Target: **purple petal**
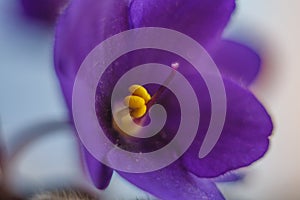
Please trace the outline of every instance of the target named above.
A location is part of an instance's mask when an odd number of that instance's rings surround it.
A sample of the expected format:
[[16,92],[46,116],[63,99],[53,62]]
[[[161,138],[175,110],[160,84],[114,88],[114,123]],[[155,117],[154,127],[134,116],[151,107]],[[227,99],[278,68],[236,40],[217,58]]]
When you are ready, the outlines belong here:
[[235,7],[235,0],[163,0],[165,1],[157,0],[133,0],[130,8],[131,22],[132,28],[145,27],[160,27],[173,29],[188,35],[199,42],[203,45],[206,46],[216,38],[220,37]]
[[200,179],[190,174],[181,166],[177,163],[173,163],[173,164],[163,169],[153,172],[140,174],[119,172],[118,173],[127,180],[135,185],[148,192],[160,199],[169,200],[181,200],[185,199],[202,200],[206,199],[223,200],[224,198],[214,183],[208,179]]
[[56,19],[59,15],[61,11],[66,5],[69,1],[70,0],[21,0],[21,2],[24,12],[24,14],[28,16],[29,17],[47,22],[51,23],[55,22]]
[[[213,151],[205,159],[197,160],[198,152],[205,133],[205,128],[200,129],[197,140],[183,158],[187,168],[197,175],[207,177],[217,176],[227,171],[250,164],[264,154],[268,145],[268,137],[272,129],[270,120],[264,109],[248,91],[230,82],[226,82],[227,90],[229,96],[228,107],[228,118],[221,139]],[[56,34],[55,53],[55,65],[58,76],[69,107],[71,109],[71,102],[72,88],[77,70],[85,57],[96,45],[110,36],[128,29],[129,25],[127,1],[114,0],[106,1],[87,0],[83,1],[74,0],[59,22]],[[131,4],[130,14],[132,27],[149,26],[160,26],[184,32],[205,45],[220,35],[229,18],[234,7],[234,1],[197,1],[188,3],[181,1],[176,5],[174,1],[167,0],[162,3],[155,1],[136,1]],[[178,199],[186,199],[184,195],[197,195],[187,199],[199,198],[211,190],[217,198],[222,199],[214,184],[206,180],[200,180],[188,179],[188,173],[175,167],[169,167],[161,171],[145,174],[132,174],[120,173],[126,178],[140,187],[161,198],[182,197]],[[111,128],[110,113],[110,100],[109,95],[115,81],[127,70],[131,68],[132,62],[122,68],[115,66],[104,78],[103,84],[98,87],[97,97],[101,105],[97,108],[106,111],[100,119],[107,129]],[[202,82],[200,77],[190,79],[197,91],[197,96],[205,113],[210,107],[203,88],[197,89],[198,82]],[[87,164],[90,168],[92,177],[97,183],[99,176],[103,171],[104,166],[87,156]],[[171,124],[165,128],[165,132],[172,135],[175,125]],[[163,104],[169,105],[170,110],[176,113],[176,109],[172,109],[174,103],[165,99]],[[160,181],[155,185],[160,175],[167,184],[163,185]],[[209,112],[206,116],[201,113],[205,122],[209,117]],[[110,178],[110,172],[104,173]],[[179,191],[181,191],[183,196],[180,196]],[[252,134],[257,131],[257,135]],[[102,183],[100,187],[106,185]],[[198,187],[203,188],[201,191]]]
[[[199,151],[206,128],[200,125],[200,131],[191,147],[185,154],[183,158],[186,167],[197,176],[202,177],[216,177],[228,171],[249,165],[263,156],[267,150],[269,145],[269,137],[271,134],[273,128],[271,119],[266,110],[253,95],[251,92],[230,81],[225,81],[225,86],[227,98],[227,114],[224,127],[220,138],[213,150],[203,159],[199,159],[198,156]],[[200,104],[206,103],[200,99]],[[207,120],[205,116],[201,120]]]
[[83,151],[83,156],[85,161],[85,165],[86,167],[90,177],[95,186],[99,189],[104,189],[109,185],[113,172],[114,171],[110,168],[102,164],[89,153],[86,149],[87,148],[82,147]]
[[72,89],[76,74],[83,60],[94,47],[104,40],[113,35],[128,29],[128,8],[127,1],[119,0],[100,1],[96,0],[87,0],[83,1],[79,0],[73,0],[70,5],[60,19],[58,23],[56,31],[54,55],[55,65],[56,72],[60,81],[61,85],[69,107],[70,109],[71,101]]
[[[71,112],[72,98],[72,90],[76,74],[83,60],[92,49],[98,44],[110,36],[125,30],[128,28],[127,15],[128,8],[126,1],[114,0],[105,1],[89,0],[74,0],[60,19],[56,30],[55,51],[54,49],[55,58],[55,69],[61,85],[69,111]],[[88,169],[93,180],[97,187],[101,188],[105,188],[109,182],[112,171],[93,158],[89,153],[84,150]]]
[[242,84],[247,85],[251,84],[257,76],[259,72],[261,65],[261,60],[258,54],[254,51],[248,47],[242,44],[233,41],[225,40],[221,40],[216,47],[216,51],[212,52],[212,56],[216,64],[222,73],[228,77],[233,79],[238,82]]
[[[227,114],[223,132],[219,141],[211,153],[206,158],[199,160],[198,154],[208,127],[210,121],[211,111],[211,99],[205,83],[199,74],[184,60],[179,61],[181,67],[177,70],[188,78],[193,87],[198,98],[201,114],[200,127],[196,138],[193,144],[183,157],[188,169],[200,177],[215,177],[227,172],[250,164],[263,156],[268,148],[269,141],[268,138],[272,130],[272,123],[270,118],[264,108],[254,96],[246,89],[231,81],[227,80],[225,82],[227,98]],[[133,148],[141,147],[138,151],[144,152],[147,142],[154,149],[155,146],[163,144],[167,141],[171,140],[176,133],[180,119],[180,105],[172,93],[166,90],[158,101],[166,110],[168,114],[167,122],[160,135],[167,140],[159,140],[159,144],[154,140],[141,141]],[[118,71],[114,65],[111,70],[108,70],[103,77],[112,77],[109,83],[103,83],[97,91],[97,103],[96,107],[100,122],[106,131],[107,135],[119,135],[112,129],[111,122],[107,119],[111,119],[110,98],[108,94],[112,93],[113,86],[122,74],[124,68]],[[174,62],[174,56],[166,53],[157,52],[164,56],[166,64]],[[151,58],[148,58],[147,63],[152,63]],[[151,95],[156,90],[150,90]],[[139,65],[134,63],[133,66]]]

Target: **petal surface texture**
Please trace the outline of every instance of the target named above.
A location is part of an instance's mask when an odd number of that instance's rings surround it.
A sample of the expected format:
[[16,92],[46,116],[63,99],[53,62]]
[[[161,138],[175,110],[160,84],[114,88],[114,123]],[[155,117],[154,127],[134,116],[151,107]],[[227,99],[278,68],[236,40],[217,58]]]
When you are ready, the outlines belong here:
[[191,175],[181,166],[177,163],[174,163],[166,168],[157,171],[148,173],[141,174],[127,173],[119,172],[120,175],[135,185],[147,191],[160,199],[167,200],[181,200],[185,199],[202,200],[212,199],[215,200],[223,200],[224,198],[216,186],[214,182],[204,179],[200,179]]
[[227,109],[225,123],[220,137],[214,148],[212,150],[206,157],[199,159],[198,155],[204,136],[205,136],[210,118],[210,99],[204,96],[203,97],[204,92],[198,91],[202,94],[202,98],[199,98],[200,106],[205,110],[201,112],[202,116],[199,131],[196,138],[188,151],[183,155],[183,161],[188,169],[199,177],[216,177],[228,171],[249,165],[263,156],[267,150],[269,145],[269,136],[271,135],[273,127],[271,119],[266,110],[250,91],[231,81],[225,79],[224,83],[225,85],[227,104]]
[[216,46],[216,48],[211,54],[216,64],[221,72],[226,76],[233,79],[239,83],[247,86],[251,84],[255,79],[259,73],[261,66],[261,59],[259,55],[255,51],[248,47],[240,43],[234,41],[226,40],[221,40]]
[[[127,1],[113,0],[106,1],[90,0],[73,0],[59,20],[56,31],[54,55],[55,57],[55,69],[58,77],[70,112],[71,112],[72,98],[72,92],[76,74],[82,62],[89,52],[97,45],[104,40],[113,35],[128,29],[128,5]],[[85,154],[84,159],[86,160],[88,169],[96,186],[100,188],[105,188],[109,182],[112,171],[93,158],[85,149]]]
[[134,28],[145,27],[160,27],[172,29],[183,33],[191,37],[196,40],[202,45],[206,47],[211,42],[221,35],[230,18],[231,15],[235,8],[235,0],[166,0],[162,1],[158,0],[133,0],[131,4],[130,11],[131,26]]

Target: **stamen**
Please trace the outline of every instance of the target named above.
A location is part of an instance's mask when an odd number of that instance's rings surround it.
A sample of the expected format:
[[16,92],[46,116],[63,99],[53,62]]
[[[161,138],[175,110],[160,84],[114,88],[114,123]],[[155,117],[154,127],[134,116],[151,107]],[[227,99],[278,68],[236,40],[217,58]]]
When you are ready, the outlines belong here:
[[136,85],[136,84],[129,87],[129,92],[132,94],[124,98],[124,103],[130,110],[130,116],[133,118],[138,120],[140,118],[144,116],[151,106],[155,104],[159,96],[165,91],[166,87],[171,81],[174,77],[179,67],[179,63],[177,61],[176,63],[172,63],[171,66],[173,70],[172,71],[163,84],[153,96],[152,99],[148,92],[144,87],[140,85]]
[[130,114],[132,117],[138,119],[136,118],[140,118],[144,116],[147,111],[147,109],[146,105],[143,105],[142,107],[135,109],[130,112]]
[[137,109],[144,106],[146,102],[145,101],[142,97],[131,95],[132,96],[127,96],[124,100],[124,104],[131,109]]
[[[129,92],[132,94],[124,98],[124,103],[129,109],[130,113],[128,113],[128,109],[126,108],[122,109],[118,111],[116,116],[119,120],[119,124],[120,123],[124,126],[130,126],[133,117],[134,122],[141,125],[145,123],[146,122],[146,118],[142,117],[145,115],[152,105],[154,105],[159,97],[165,90],[174,77],[179,67],[179,64],[180,63],[176,62],[171,64],[171,66],[173,70],[164,82],[163,84],[152,97],[144,87],[140,85],[136,85],[136,84],[129,87]],[[115,120],[113,119],[112,125],[114,129],[120,133],[124,133],[125,134],[122,129],[118,126]],[[134,132],[138,133],[140,128],[133,127],[129,128]]]
[[126,97],[124,100],[124,104],[130,109],[130,115],[135,119],[143,117],[146,113],[147,112],[147,108],[146,104],[151,100],[151,97],[147,90],[142,86],[140,85],[133,85],[129,87],[129,92],[131,92],[131,95]]
[[151,97],[148,92],[143,86],[139,85],[133,85],[129,87],[129,92],[133,95],[134,95],[138,96],[144,99],[146,104],[147,102],[148,104],[148,102],[151,98]]

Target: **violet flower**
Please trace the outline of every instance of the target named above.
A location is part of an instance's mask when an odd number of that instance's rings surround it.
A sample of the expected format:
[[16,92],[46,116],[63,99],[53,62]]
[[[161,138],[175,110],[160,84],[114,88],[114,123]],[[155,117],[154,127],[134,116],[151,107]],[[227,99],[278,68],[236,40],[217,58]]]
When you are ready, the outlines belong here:
[[70,0],[20,0],[25,15],[31,18],[45,22],[50,24],[54,23],[61,12],[66,6],[69,1]]
[[[185,67],[181,67],[177,70],[187,77],[197,95],[201,112],[201,119],[198,132],[195,140],[191,146],[180,159],[167,167],[157,171],[140,174],[117,172],[124,178],[135,185],[161,199],[225,199],[216,187],[216,177],[221,176],[227,172],[249,165],[263,156],[269,147],[269,137],[272,131],[272,122],[266,110],[254,96],[245,86],[249,85],[255,78],[260,66],[260,59],[257,54],[247,47],[232,41],[221,40],[221,35],[235,8],[235,0],[167,0],[163,1],[155,0],[109,0],[105,1],[89,0],[73,0],[68,8],[59,21],[56,32],[55,51],[55,67],[68,107],[71,112],[72,96],[72,89],[77,71],[83,60],[92,49],[101,42],[113,35],[129,29],[141,27],[163,27],[179,31],[193,38],[205,47],[210,53],[219,67],[223,75],[227,98],[227,113],[224,129],[218,142],[212,151],[203,159],[198,159],[198,153],[204,137],[210,118],[210,101],[208,92],[200,75],[186,70],[191,68],[187,62],[169,53],[152,50],[136,52],[117,59],[121,66],[115,63],[102,76],[96,94],[96,106],[99,123],[111,139],[120,142],[119,145],[134,151],[147,151],[163,146],[173,137],[177,127],[179,114],[178,103],[170,91],[166,90],[157,101],[164,106],[169,116],[165,126],[156,140],[144,142],[124,139],[118,131],[113,128],[110,100],[113,87],[122,74],[138,64],[153,62],[168,64],[177,61]],[[92,179],[98,188],[104,189],[109,183],[113,170],[94,159],[83,146],[84,157]],[[155,93],[156,88],[152,86],[147,88],[150,94]],[[129,59],[135,57],[139,59]]]

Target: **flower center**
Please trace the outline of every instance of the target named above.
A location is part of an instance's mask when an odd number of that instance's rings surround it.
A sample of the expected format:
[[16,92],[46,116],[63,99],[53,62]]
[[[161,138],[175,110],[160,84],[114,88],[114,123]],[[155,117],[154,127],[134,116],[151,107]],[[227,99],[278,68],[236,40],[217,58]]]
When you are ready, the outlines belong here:
[[[149,93],[146,88],[141,85],[136,84],[132,85],[128,88],[130,95],[129,95],[125,97],[123,102],[126,107],[129,108],[129,115],[127,110],[125,109],[121,109],[121,110],[117,112],[117,117],[121,119],[119,122],[125,127],[130,127],[131,131],[132,129],[136,129],[138,130],[133,130],[133,132],[137,132],[137,134],[141,127],[141,126],[138,127],[132,126],[132,120],[137,124],[141,125],[144,124],[146,119],[144,117],[148,110],[156,103],[158,99],[164,91],[165,91],[166,87],[174,77],[179,66],[179,63],[173,63],[171,66],[173,70],[164,82],[162,86],[159,87],[159,88],[152,97]],[[116,123],[114,119],[113,120],[113,128],[120,133],[124,133],[123,132]]]
[[132,118],[137,119],[143,117],[149,109],[157,100],[160,95],[164,92],[165,88],[164,86],[167,86],[173,78],[179,66],[179,63],[175,62],[170,66],[174,69],[164,82],[163,86],[161,86],[155,94],[151,97],[147,90],[142,86],[140,85],[133,85],[129,87],[129,91],[132,95],[125,97],[124,102],[124,103],[130,110],[130,114]]

